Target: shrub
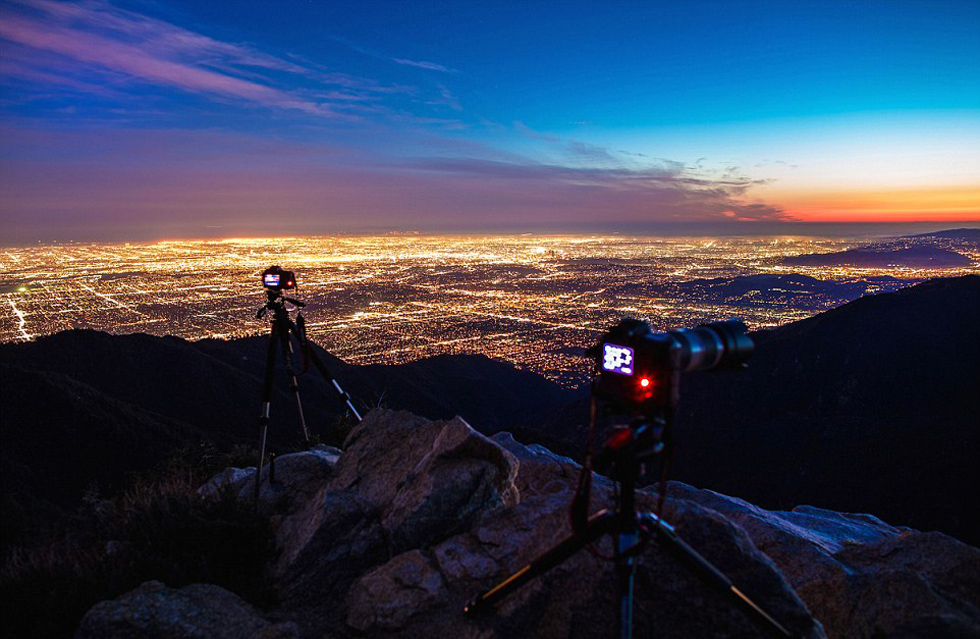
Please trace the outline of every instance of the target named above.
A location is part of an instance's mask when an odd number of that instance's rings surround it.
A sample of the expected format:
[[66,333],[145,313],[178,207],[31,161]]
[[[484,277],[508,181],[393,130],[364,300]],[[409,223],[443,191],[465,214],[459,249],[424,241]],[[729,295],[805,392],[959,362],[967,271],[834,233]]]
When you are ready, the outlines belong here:
[[264,566],[272,559],[274,546],[267,521],[255,515],[250,507],[236,503],[230,495],[217,501],[202,500],[195,490],[205,480],[199,469],[177,460],[154,479],[137,481],[128,491],[113,500],[104,499],[89,493],[79,513],[58,537],[11,550],[0,568],[0,607],[4,637],[71,637],[83,614],[98,601],[113,598],[153,578],[175,588],[195,582],[213,583],[229,589],[259,607],[273,603],[273,594],[264,583]]

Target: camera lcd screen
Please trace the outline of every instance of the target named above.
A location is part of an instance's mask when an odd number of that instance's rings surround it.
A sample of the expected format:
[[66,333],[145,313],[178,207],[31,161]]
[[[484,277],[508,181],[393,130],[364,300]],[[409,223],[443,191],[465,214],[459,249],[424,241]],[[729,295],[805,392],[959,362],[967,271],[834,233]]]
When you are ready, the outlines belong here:
[[268,287],[275,287],[279,286],[280,282],[280,274],[270,274],[266,273],[268,274],[264,274],[264,285]]
[[603,370],[624,375],[632,375],[634,371],[634,350],[629,347],[608,343],[604,343],[602,347],[602,361],[601,366]]

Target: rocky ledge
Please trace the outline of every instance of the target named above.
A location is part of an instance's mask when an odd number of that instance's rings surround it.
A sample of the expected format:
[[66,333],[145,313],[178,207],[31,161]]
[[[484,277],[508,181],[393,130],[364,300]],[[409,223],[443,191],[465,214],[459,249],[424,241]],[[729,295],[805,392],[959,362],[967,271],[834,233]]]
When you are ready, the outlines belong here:
[[[199,583],[176,590],[152,581],[118,598],[95,605],[81,622],[76,638],[182,637],[307,638],[373,637],[414,638],[441,636],[482,639],[612,636],[616,617],[615,584],[608,540],[599,543],[594,553],[583,551],[509,596],[491,613],[474,619],[462,615],[465,602],[515,571],[569,533],[568,509],[580,466],[539,446],[524,446],[505,433],[487,439],[461,420],[429,421],[410,414],[376,410],[352,431],[341,451],[324,447],[278,458],[273,483],[264,476],[259,506],[273,522],[279,554],[267,571],[279,597],[275,608],[259,611],[225,589]],[[947,536],[891,526],[874,517],[800,507],[788,512],[766,511],[741,500],[671,482],[665,514],[682,537],[799,637],[902,639],[910,637],[980,637],[980,551]],[[635,637],[766,637],[755,624],[652,543],[637,559]],[[227,469],[199,490],[203,500],[229,492],[251,501],[255,469]],[[597,475],[592,508],[612,506],[615,486]],[[658,495],[647,489],[637,496],[642,508],[651,508]]]

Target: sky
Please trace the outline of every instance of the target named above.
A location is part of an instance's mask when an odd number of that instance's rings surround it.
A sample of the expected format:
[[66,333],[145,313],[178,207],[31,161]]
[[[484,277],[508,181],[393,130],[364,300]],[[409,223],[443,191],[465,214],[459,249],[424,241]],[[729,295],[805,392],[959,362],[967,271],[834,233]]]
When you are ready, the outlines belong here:
[[943,227],[980,225],[980,3],[973,1],[680,2],[407,2],[126,0],[106,1],[0,0],[0,245],[41,242],[381,232],[776,232],[863,223],[920,223]]

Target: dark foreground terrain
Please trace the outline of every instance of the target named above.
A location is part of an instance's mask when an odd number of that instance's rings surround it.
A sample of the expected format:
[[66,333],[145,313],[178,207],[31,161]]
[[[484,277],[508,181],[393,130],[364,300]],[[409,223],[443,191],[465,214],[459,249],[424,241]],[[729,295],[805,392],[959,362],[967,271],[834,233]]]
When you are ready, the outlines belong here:
[[[114,336],[96,331],[67,331],[27,344],[0,344],[0,399],[5,407],[0,427],[0,482],[4,515],[1,550],[32,536],[35,524],[53,521],[79,505],[84,495],[111,496],[130,483],[134,474],[161,467],[173,456],[191,457],[206,470],[215,470],[221,454],[234,450],[237,457],[256,457],[267,337],[225,341],[204,340],[194,343],[171,337],[160,338],[142,334]],[[363,411],[378,405],[407,409],[434,419],[462,415],[483,432],[520,429],[521,424],[538,422],[575,396],[542,377],[481,356],[443,356],[396,366],[350,366],[322,351],[318,352]],[[339,446],[350,426],[345,406],[313,367],[299,379],[306,419],[314,440]],[[302,446],[298,414],[279,359],[269,432],[273,450],[290,451]]]
[[[350,433],[342,451],[323,446],[279,458],[274,482],[265,468],[259,502],[252,501],[255,468],[229,468],[208,481],[194,495],[200,504],[236,505],[268,523],[269,551],[261,557],[263,591],[227,587],[228,575],[149,579],[87,609],[74,633],[75,639],[184,638],[425,638],[439,636],[492,639],[571,637],[580,639],[612,637],[616,618],[615,583],[609,539],[598,541],[596,554],[583,550],[507,597],[500,605],[472,618],[463,614],[463,604],[526,564],[569,532],[568,509],[581,467],[538,446],[524,446],[504,432],[487,439],[461,420],[429,421],[405,412],[374,410]],[[769,512],[735,498],[672,482],[664,513],[686,540],[798,638],[881,639],[980,637],[980,551],[945,535],[892,526],[870,515],[845,514],[811,507]],[[649,544],[637,558],[635,637],[768,637],[731,600],[705,584],[656,544]],[[125,565],[148,551],[137,541],[115,542],[98,551],[102,567]],[[12,607],[15,622],[37,605],[24,589],[5,587],[4,605]],[[607,479],[595,477],[592,509],[613,505],[614,486]],[[640,491],[639,508],[653,509],[657,493]],[[174,530],[178,547],[191,541]]]
[[[91,609],[78,631],[78,637],[341,637],[356,636],[604,637],[611,627],[613,581],[607,563],[586,552],[521,592],[489,619],[466,621],[459,605],[567,533],[567,509],[579,470],[573,461],[516,441],[538,441],[575,454],[582,447],[585,403],[538,376],[481,357],[442,357],[394,367],[352,367],[323,354],[340,382],[358,398],[443,420],[459,413],[467,420],[436,421],[377,409],[353,430],[324,382],[310,373],[300,380],[315,438],[328,444],[298,454],[295,408],[282,387],[274,399],[273,445],[281,454],[275,483],[265,477],[258,513],[250,498],[264,347],[262,339],[216,342],[73,331],[25,344],[0,346],[0,386],[4,405],[2,467],[4,554],[0,583],[5,636],[71,636],[81,615],[97,601],[129,594]],[[943,534],[917,531],[938,529],[975,544],[980,526],[971,506],[976,485],[980,372],[980,276],[931,281],[902,291],[862,299],[821,315],[754,336],[759,346],[746,372],[691,374],[684,381],[672,475],[667,513],[696,546],[804,637],[980,637],[979,552]],[[637,624],[656,636],[757,636],[747,619],[651,547],[641,559]],[[610,502],[612,486],[599,477],[595,509]],[[656,501],[652,490],[640,497],[645,509]],[[483,436],[517,426],[517,435]]]

